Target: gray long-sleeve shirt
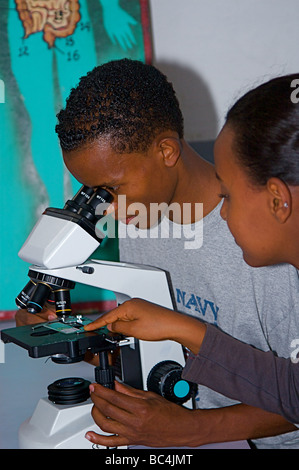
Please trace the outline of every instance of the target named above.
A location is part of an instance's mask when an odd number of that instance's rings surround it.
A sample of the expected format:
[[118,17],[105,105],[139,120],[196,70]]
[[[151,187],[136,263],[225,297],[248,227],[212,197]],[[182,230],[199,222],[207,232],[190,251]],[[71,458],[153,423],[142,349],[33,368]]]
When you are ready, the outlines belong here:
[[212,389],[217,391],[230,398],[238,400],[246,404],[264,409],[281,415],[293,423],[299,423],[299,365],[290,359],[278,357],[271,351],[263,352],[228,335],[212,325],[208,325],[204,340],[197,356],[191,354],[188,359],[182,376],[187,380],[207,386]]

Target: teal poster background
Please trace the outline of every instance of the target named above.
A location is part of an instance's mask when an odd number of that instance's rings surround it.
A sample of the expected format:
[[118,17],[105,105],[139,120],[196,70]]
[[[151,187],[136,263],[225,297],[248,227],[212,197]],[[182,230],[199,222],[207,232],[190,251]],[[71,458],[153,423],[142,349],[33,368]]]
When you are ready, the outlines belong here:
[[[145,0],[0,0],[0,76],[3,94],[0,104],[0,132],[1,152],[0,156],[1,192],[1,266],[0,319],[12,316],[16,308],[14,301],[15,297],[27,282],[28,265],[18,258],[18,252],[40,214],[47,206],[60,207],[81,187],[69,174],[64,166],[55,130],[56,117],[72,87],[76,85],[80,77],[97,65],[113,59],[126,57],[151,62],[151,51],[148,4]],[[77,285],[72,294],[73,302],[100,301],[106,305],[114,299],[111,293]],[[115,260],[118,256],[117,240],[105,240],[92,257]]]

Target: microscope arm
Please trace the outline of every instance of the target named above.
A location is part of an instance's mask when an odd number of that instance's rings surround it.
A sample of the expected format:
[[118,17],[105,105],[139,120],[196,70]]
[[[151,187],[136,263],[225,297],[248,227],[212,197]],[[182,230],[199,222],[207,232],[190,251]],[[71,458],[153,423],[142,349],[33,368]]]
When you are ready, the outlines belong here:
[[166,272],[156,268],[140,265],[125,263],[109,262],[97,260],[89,260],[83,264],[76,266],[53,269],[43,269],[37,266],[31,266],[29,270],[57,277],[103,289],[113,291],[120,303],[125,299],[134,298],[141,298],[150,302],[155,303],[169,309],[173,309],[173,304]]

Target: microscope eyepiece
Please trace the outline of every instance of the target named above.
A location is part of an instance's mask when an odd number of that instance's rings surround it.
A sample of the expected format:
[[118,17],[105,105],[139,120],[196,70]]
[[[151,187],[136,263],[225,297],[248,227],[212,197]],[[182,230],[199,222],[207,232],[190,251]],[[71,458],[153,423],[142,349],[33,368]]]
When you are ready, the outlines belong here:
[[82,186],[72,200],[68,200],[65,205],[64,209],[72,212],[77,213],[89,220],[93,222],[97,220],[102,214],[98,218],[96,213],[96,209],[99,204],[105,204],[109,203],[113,200],[113,196],[109,192],[104,189],[100,187],[95,190],[93,188],[86,186]]
[[81,204],[81,208],[78,212],[78,216],[79,215],[85,218],[94,224],[103,216],[103,212],[96,210],[100,204],[105,204],[104,211],[113,200],[113,196],[108,192],[102,188],[98,188],[90,198],[87,204]]
[[94,189],[87,186],[82,186],[73,198],[72,200],[68,200],[63,208],[72,212],[77,213],[83,204],[87,204],[89,200],[92,196],[94,193]]

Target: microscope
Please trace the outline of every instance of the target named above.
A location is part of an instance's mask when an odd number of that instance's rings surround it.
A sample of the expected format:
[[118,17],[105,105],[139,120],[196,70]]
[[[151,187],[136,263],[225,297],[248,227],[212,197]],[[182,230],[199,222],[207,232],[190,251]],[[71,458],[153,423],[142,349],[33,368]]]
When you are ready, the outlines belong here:
[[[94,372],[95,382],[113,389],[115,379],[135,388],[152,391],[179,405],[193,408],[197,386],[180,378],[185,362],[183,347],[174,341],[143,341],[110,332],[106,327],[87,333],[83,327],[92,320],[78,313],[73,314],[70,293],[77,282],[114,292],[118,304],[135,297],[141,298],[172,310],[174,305],[167,273],[154,267],[125,263],[88,259],[106,236],[97,227],[113,198],[104,188],[93,189],[83,185],[73,199],[67,201],[63,209],[47,208],[39,219],[19,252],[20,258],[31,264],[28,272],[29,280],[16,299],[17,306],[33,314],[39,313],[47,302],[55,304],[57,320],[1,330],[1,338],[4,343],[12,342],[28,351],[31,358],[50,357],[54,363],[67,364],[84,360],[86,352],[98,355],[99,363]],[[90,448],[94,445],[84,438],[86,432],[92,430],[101,434],[105,434],[94,422],[91,415],[92,403],[89,396],[89,381],[79,377],[67,377],[58,380],[48,386],[48,396],[40,399],[32,416],[19,426],[19,448]],[[117,354],[117,360],[111,366],[109,358],[111,352]]]

